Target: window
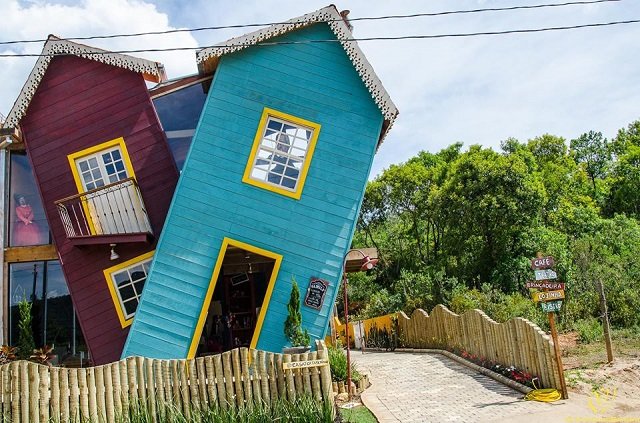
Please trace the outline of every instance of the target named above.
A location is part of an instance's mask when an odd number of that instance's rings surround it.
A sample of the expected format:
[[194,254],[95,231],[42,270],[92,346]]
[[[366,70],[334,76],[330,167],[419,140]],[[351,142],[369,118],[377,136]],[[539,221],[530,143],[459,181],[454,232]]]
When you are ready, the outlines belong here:
[[75,311],[60,264],[56,259],[52,261],[44,261],[13,263],[9,263],[9,287],[8,291],[9,321],[8,343],[13,346],[17,344],[19,336],[18,323],[20,319],[18,308],[18,303],[24,300],[32,304],[31,313],[31,327],[33,331],[35,344],[38,348],[45,344],[54,346],[55,364],[63,364],[66,360],[80,351],[87,351],[83,336],[75,316]]
[[166,136],[176,165],[178,170],[182,170],[191,142],[207,96],[206,88],[211,82],[211,78],[174,90],[160,94],[152,100]]
[[131,323],[137,309],[148,274],[154,252],[153,251],[127,261],[118,265],[104,270],[104,272],[122,327],[126,327]]
[[68,158],[79,192],[85,192],[135,176],[133,170],[126,148],[123,137],[106,142],[72,154],[68,156]]
[[9,208],[7,212],[9,228],[9,246],[22,246],[50,244],[49,228],[30,163],[25,151],[10,151],[9,190]]
[[320,128],[320,125],[273,110],[265,108],[261,119],[243,181],[299,200],[302,190]]

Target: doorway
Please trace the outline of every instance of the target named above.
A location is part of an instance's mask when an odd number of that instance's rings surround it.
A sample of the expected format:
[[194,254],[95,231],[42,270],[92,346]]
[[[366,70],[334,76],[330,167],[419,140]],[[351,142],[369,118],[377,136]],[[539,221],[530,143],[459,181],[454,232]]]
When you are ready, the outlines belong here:
[[219,353],[240,347],[255,348],[258,339],[281,259],[279,255],[225,238],[211,283],[215,283],[209,302],[205,301],[206,313],[197,346],[197,356]]

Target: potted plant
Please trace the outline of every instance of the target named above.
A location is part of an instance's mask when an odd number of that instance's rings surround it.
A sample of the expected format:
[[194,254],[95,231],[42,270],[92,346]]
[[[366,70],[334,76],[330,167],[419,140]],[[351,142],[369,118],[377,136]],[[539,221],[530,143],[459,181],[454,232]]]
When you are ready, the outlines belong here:
[[301,325],[302,319],[300,308],[300,292],[295,277],[292,276],[292,287],[289,302],[287,306],[288,314],[284,324],[284,330],[285,336],[291,344],[291,348],[284,348],[282,353],[289,354],[303,353],[310,350],[310,336],[306,328],[303,330]]

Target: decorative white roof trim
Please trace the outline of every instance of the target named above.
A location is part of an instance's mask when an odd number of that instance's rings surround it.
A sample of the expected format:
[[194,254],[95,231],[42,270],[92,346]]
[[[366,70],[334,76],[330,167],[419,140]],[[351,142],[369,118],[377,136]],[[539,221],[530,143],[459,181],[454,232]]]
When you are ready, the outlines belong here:
[[274,25],[242,36],[230,39],[223,43],[200,50],[196,55],[196,60],[201,70],[213,70],[217,65],[217,61],[221,56],[238,51],[280,35],[320,22],[326,22],[338,39],[387,122],[383,126],[379,143],[380,145],[398,114],[398,110],[368,61],[356,42],[348,25],[333,4],[317,11],[295,18],[283,23]]
[[50,35],[44,45],[42,52],[7,117],[1,127],[16,127],[24,115],[54,55],[72,55],[129,70],[145,75],[145,79],[155,82],[160,82],[166,79],[164,67],[161,63],[151,61],[122,54],[112,53],[105,50],[76,43]]

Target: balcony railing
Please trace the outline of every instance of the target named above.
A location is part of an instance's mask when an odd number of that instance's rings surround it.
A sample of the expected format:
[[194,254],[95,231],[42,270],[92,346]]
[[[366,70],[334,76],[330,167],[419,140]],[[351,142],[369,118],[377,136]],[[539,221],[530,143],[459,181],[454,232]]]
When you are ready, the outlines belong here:
[[152,235],[152,230],[144,204],[137,185],[133,177],[124,180],[56,201],[56,205],[64,226],[66,234],[69,239],[87,239],[87,243],[101,243],[88,241],[92,238],[100,238],[108,242],[114,242],[107,240],[119,237],[118,242],[135,242],[135,239],[128,239],[126,235]]

